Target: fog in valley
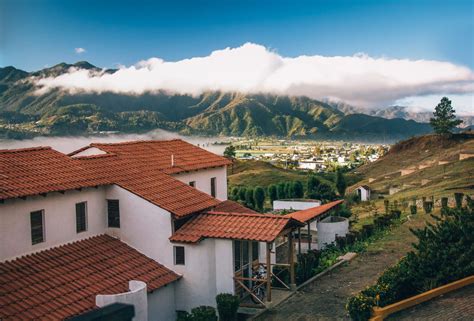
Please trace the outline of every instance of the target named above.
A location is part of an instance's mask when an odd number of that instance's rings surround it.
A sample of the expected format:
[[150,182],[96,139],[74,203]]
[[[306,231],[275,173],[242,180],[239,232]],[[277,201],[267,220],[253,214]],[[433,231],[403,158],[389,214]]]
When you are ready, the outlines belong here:
[[56,150],[64,153],[68,153],[92,143],[111,143],[141,140],[151,140],[182,139],[197,146],[199,143],[199,146],[217,154],[222,154],[226,145],[213,145],[214,142],[221,142],[226,139],[222,137],[210,137],[188,136],[184,136],[177,133],[157,129],[155,130],[141,134],[114,134],[102,135],[80,136],[47,137],[43,136],[22,140],[0,140],[0,149],[11,149],[32,147],[41,146],[49,146]]

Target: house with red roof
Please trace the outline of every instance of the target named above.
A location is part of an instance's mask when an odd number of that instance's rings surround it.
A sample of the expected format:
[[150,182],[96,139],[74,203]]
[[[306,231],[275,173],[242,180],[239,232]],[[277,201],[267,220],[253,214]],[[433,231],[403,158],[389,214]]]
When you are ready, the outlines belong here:
[[[253,296],[248,291],[255,283],[252,279],[252,270],[259,264],[265,265],[270,272],[258,283],[267,288],[266,301],[271,301],[272,266],[276,265],[273,244],[278,237],[286,236],[292,245],[293,231],[304,226],[303,222],[294,217],[257,213],[235,202],[227,200],[227,167],[231,164],[229,160],[181,140],[143,141],[108,144],[92,144],[67,155],[46,147],[40,147],[0,151],[0,312],[0,319],[63,319],[82,314],[114,302],[134,304],[136,320],[175,320],[177,311],[188,311],[200,305],[216,306],[215,296],[222,292]],[[291,281],[294,285],[293,245],[289,249]]]

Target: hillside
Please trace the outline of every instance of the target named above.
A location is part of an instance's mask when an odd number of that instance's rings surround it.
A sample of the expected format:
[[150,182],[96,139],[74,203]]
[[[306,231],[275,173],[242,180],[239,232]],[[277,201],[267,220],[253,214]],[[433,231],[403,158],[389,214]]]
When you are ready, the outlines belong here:
[[[363,166],[354,170],[365,179],[348,188],[352,190],[360,184],[367,185],[376,192],[394,199],[410,199],[414,197],[431,196],[450,196],[457,191],[472,195],[474,191],[474,157],[474,134],[456,134],[449,137],[445,137],[434,135],[428,135],[412,138],[395,144],[388,153],[377,161]],[[393,195],[388,195],[391,188]]]
[[86,69],[92,72],[114,73],[116,70],[103,70],[84,61],[73,64],[63,63],[31,73],[19,70],[13,67],[0,68],[0,137],[20,137],[40,135],[67,135],[88,134],[106,131],[141,132],[159,128],[177,131],[186,134],[239,136],[267,136],[332,139],[371,140],[382,140],[392,141],[432,131],[427,125],[398,119],[388,120],[383,118],[363,115],[347,115],[329,104],[305,97],[294,97],[263,94],[253,94],[208,92],[195,96],[162,92],[145,93],[140,95],[128,95],[109,92],[95,93],[71,93],[56,89],[39,94],[34,80],[43,77],[54,77],[75,69]]

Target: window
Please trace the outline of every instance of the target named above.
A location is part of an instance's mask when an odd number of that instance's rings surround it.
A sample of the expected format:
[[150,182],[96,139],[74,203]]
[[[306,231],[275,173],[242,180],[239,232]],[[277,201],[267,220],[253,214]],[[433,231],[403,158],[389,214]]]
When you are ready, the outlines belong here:
[[119,204],[119,200],[107,200],[108,210],[108,227],[111,227],[120,228],[120,215]]
[[196,183],[195,181],[191,181],[190,183],[189,181],[189,186],[194,187],[195,187]]
[[79,233],[87,230],[87,213],[86,215],[87,207],[87,202],[79,202],[81,203],[76,203],[75,208],[76,206],[76,232]]
[[175,265],[184,265],[185,263],[185,248],[182,246],[174,246],[174,253]]
[[259,242],[253,241],[252,244],[252,261],[258,261],[259,257]]
[[241,270],[241,241],[235,240],[233,241],[234,249],[234,271],[238,271]]
[[37,244],[43,242],[44,242],[44,212],[43,210],[39,210],[30,213],[31,230],[31,234],[32,244]]
[[212,197],[216,197],[216,178],[214,177],[212,178],[211,179],[211,195]]

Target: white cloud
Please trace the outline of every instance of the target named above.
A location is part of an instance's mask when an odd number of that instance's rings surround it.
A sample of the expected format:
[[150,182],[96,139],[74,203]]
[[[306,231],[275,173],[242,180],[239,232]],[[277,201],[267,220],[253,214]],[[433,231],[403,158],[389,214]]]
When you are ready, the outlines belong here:
[[443,61],[382,58],[375,58],[359,52],[353,56],[310,56],[284,57],[260,45],[247,43],[239,47],[217,50],[204,57],[198,57],[172,62],[156,58],[141,61],[131,67],[122,67],[115,74],[95,73],[84,70],[72,70],[68,73],[57,77],[36,80],[38,86],[42,87],[40,93],[53,88],[62,88],[72,92],[111,92],[133,94],[163,90],[178,93],[197,94],[212,90],[299,95],[304,95],[318,99],[326,98],[344,101],[354,105],[370,107],[388,105],[406,97],[443,93],[452,94],[465,94],[474,92],[474,72],[466,67]]
[[410,97],[403,98],[396,102],[397,105],[406,106],[413,112],[425,112],[427,111],[432,112],[437,104],[439,103],[442,97],[447,96],[452,101],[452,105],[456,111],[456,115],[469,116],[474,116],[474,93],[462,94],[456,94],[452,95],[439,93],[441,94]]
[[86,52],[86,49],[79,47],[77,48],[75,48],[75,53],[77,54],[81,54]]

